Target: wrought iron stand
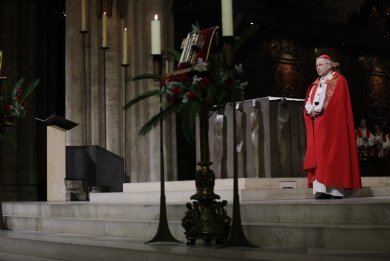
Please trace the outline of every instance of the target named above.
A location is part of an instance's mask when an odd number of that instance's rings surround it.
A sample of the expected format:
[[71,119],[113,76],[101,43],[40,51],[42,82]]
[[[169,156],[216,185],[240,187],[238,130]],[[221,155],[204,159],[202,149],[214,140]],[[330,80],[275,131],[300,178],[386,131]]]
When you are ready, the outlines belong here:
[[[233,214],[232,227],[228,237],[226,241],[221,247],[228,247],[232,246],[245,247],[257,247],[249,242],[245,236],[243,232],[241,220],[240,209],[240,203],[238,189],[238,172],[236,138],[236,102],[232,102],[233,124],[233,182]],[[233,37],[224,37],[225,42],[224,47],[226,61],[226,65],[231,69],[231,73],[233,73],[234,61],[234,54]]]
[[[145,243],[162,242],[181,242],[176,239],[172,235],[169,228],[168,223],[166,208],[165,185],[165,177],[164,179],[165,173],[163,143],[163,121],[164,120],[160,119],[160,167],[160,213],[158,229],[156,234],[153,239]],[[162,75],[162,55],[153,55],[153,61],[154,73]],[[161,96],[160,98],[160,105],[161,103]],[[160,106],[160,113],[162,109]]]

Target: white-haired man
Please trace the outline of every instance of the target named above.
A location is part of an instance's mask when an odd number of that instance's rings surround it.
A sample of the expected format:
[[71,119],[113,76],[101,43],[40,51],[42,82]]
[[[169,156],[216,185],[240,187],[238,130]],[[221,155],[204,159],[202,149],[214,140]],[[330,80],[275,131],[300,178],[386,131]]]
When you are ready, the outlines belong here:
[[357,150],[354,127],[354,123],[347,81],[344,76],[337,72],[332,70],[332,59],[327,55],[322,55],[316,58],[316,69],[319,76],[309,87],[306,95],[304,115],[307,139],[307,148],[304,163],[304,168],[308,173],[308,186],[313,188],[313,193],[316,199],[339,199],[343,198],[345,194],[344,189],[361,189],[361,182],[359,164]]

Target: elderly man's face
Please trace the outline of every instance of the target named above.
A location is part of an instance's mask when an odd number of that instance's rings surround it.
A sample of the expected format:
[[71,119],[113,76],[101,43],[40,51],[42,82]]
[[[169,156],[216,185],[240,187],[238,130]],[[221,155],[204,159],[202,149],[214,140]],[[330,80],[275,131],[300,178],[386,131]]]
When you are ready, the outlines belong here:
[[331,69],[332,68],[331,63],[329,60],[321,58],[318,58],[316,61],[316,69],[319,76],[324,76],[328,74]]

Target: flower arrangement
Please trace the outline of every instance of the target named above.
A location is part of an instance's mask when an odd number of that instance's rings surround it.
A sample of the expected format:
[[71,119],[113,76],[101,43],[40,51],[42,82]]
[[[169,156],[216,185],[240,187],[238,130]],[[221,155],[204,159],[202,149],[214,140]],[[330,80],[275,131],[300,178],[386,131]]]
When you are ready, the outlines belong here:
[[26,116],[29,106],[27,99],[39,83],[39,79],[34,80],[29,84],[27,88],[24,88],[25,81],[23,78],[16,81],[5,79],[1,81],[0,90],[0,126],[12,125],[12,121],[15,119],[22,118]]
[[[132,80],[152,79],[160,81],[161,85],[160,89],[148,91],[136,97],[127,103],[124,108],[127,109],[142,100],[150,97],[157,96],[161,98],[162,104],[162,108],[159,113],[154,116],[143,126],[139,132],[140,135],[144,135],[157,125],[160,119],[172,112],[176,112],[182,116],[182,127],[187,139],[192,142],[194,141],[194,125],[196,116],[200,113],[208,113],[208,117],[214,111],[219,111],[223,110],[226,104],[242,99],[244,95],[244,89],[247,83],[243,78],[244,75],[242,65],[237,65],[232,68],[227,68],[224,62],[224,52],[220,45],[215,47],[217,51],[209,54],[207,61],[199,57],[192,66],[188,68],[176,71],[169,75],[147,74],[136,76]],[[251,35],[257,30],[257,26],[246,32],[246,36],[239,39],[235,44],[236,49]],[[182,54],[173,49],[170,49],[166,51],[179,62]],[[194,31],[200,30],[194,27]]]
[[162,85],[161,94],[166,96],[168,105],[175,105],[177,111],[180,111],[185,104],[192,103],[199,103],[200,106],[212,106],[212,109],[216,110],[221,109],[226,103],[243,98],[244,88],[247,84],[247,82],[242,80],[243,72],[241,64],[235,67],[234,79],[231,73],[227,73],[222,65],[218,66],[219,61],[205,62],[200,57],[195,66],[196,70],[190,72],[177,75],[171,75],[165,76],[162,80]]

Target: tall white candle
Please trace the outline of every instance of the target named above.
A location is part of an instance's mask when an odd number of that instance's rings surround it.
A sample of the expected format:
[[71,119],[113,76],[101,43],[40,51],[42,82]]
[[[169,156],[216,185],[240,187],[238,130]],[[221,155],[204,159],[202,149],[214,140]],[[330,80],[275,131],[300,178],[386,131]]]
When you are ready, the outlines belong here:
[[107,15],[105,11],[104,10],[102,17],[102,46],[103,48],[107,47]]
[[221,0],[222,18],[222,32],[223,36],[232,36],[234,35],[233,22],[233,7],[232,0]]
[[165,74],[168,75],[169,69],[169,64],[168,60],[165,60]]
[[122,64],[126,65],[127,63],[128,65],[128,60],[127,47],[128,35],[127,28],[124,28],[123,33],[123,37],[122,54]]
[[86,0],[81,0],[81,31],[85,32],[86,30],[87,32],[86,25]]
[[151,21],[151,54],[153,55],[157,55],[161,54],[161,37],[160,20],[158,20],[158,16],[157,13],[154,17],[154,20]]

